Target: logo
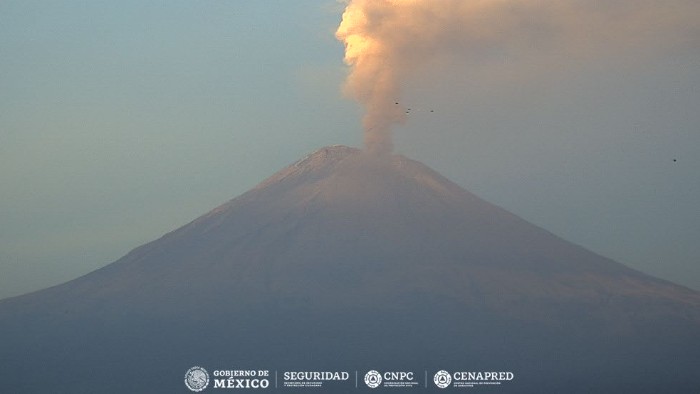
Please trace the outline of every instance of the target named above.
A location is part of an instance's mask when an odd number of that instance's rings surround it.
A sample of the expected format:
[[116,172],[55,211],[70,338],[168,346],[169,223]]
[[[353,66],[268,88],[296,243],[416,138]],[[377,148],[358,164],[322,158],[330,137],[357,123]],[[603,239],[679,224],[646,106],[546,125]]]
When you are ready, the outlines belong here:
[[269,379],[270,375],[270,370],[214,370],[213,374],[214,378],[214,383],[213,388],[216,389],[220,388],[227,389],[235,388],[250,389],[264,389],[269,387],[270,381]]
[[376,370],[372,370],[368,372],[367,372],[364,378],[364,381],[367,386],[371,388],[375,388],[379,386],[381,384],[382,380],[381,374],[377,371]]
[[284,387],[306,388],[311,387],[319,388],[324,386],[326,383],[333,384],[332,382],[347,382],[350,378],[350,373],[346,371],[337,372],[327,371],[286,371],[283,375],[284,382],[283,383]]
[[194,392],[200,392],[206,388],[209,383],[209,375],[207,371],[203,368],[198,366],[194,366],[187,371],[185,377],[184,381],[187,388]]
[[443,389],[449,386],[452,380],[451,376],[448,372],[444,370],[439,370],[434,376],[434,382],[437,387]]
[[[503,372],[490,372],[468,371],[456,372],[452,373],[452,387],[459,388],[470,388],[478,386],[491,385],[500,385],[505,382],[511,382],[514,378],[514,374],[511,372],[501,371]],[[436,374],[435,383],[439,386]]]

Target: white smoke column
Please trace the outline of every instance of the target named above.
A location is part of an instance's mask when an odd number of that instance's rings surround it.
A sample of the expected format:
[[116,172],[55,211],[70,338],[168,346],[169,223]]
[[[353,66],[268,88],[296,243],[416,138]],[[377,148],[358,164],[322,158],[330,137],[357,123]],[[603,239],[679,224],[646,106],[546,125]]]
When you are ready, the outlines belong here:
[[366,149],[379,154],[392,152],[391,127],[406,120],[405,108],[401,105],[401,90],[409,78],[420,78],[421,74],[466,59],[468,64],[476,65],[499,77],[499,72],[505,79],[524,77],[533,70],[564,68],[585,64],[587,60],[610,56],[629,57],[633,63],[641,60],[637,57],[682,46],[690,50],[697,50],[700,42],[700,0],[613,0],[601,1],[579,0],[349,0],[335,36],[345,44],[345,62],[351,67],[343,92],[362,103],[366,112],[363,122]]

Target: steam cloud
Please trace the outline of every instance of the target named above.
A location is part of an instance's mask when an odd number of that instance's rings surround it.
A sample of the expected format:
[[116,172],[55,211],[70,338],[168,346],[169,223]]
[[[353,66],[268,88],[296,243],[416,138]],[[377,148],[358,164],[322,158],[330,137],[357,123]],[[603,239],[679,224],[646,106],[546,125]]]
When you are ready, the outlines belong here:
[[467,60],[497,69],[509,64],[515,68],[510,73],[526,73],[528,62],[566,67],[597,57],[631,53],[644,56],[644,52],[683,49],[697,50],[700,40],[700,0],[617,0],[601,1],[579,0],[349,0],[335,36],[345,44],[345,62],[351,67],[343,91],[361,103],[366,111],[363,121],[366,150],[376,153],[388,153],[392,151],[391,127],[406,120],[405,110],[399,105],[402,88],[408,78],[416,78],[437,65]]

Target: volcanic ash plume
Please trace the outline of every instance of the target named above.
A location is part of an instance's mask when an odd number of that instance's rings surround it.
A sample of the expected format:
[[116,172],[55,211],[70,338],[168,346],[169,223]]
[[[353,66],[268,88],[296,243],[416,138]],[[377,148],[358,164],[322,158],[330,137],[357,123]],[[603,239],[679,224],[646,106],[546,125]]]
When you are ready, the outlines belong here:
[[467,78],[475,78],[469,71],[484,70],[493,77],[524,78],[533,70],[546,73],[550,69],[579,67],[588,60],[616,56],[633,64],[640,62],[639,56],[649,56],[650,52],[660,53],[671,48],[696,50],[700,37],[700,0],[611,0],[603,3],[578,0],[349,0],[335,36],[345,44],[345,61],[351,68],[344,87],[345,93],[361,103],[367,112],[363,120],[366,150],[376,153],[388,153],[392,150],[391,125],[403,122],[406,115],[400,99],[401,88],[409,78],[417,78],[437,64],[459,70]]
[[[395,2],[367,0],[369,1],[353,1],[349,3],[343,15],[341,23],[335,36],[346,44],[345,62],[353,68],[345,84],[345,91],[364,105],[367,112],[363,121],[365,145],[367,150],[374,153],[388,153],[392,151],[391,130],[392,124],[402,122],[406,116],[396,102],[399,96],[399,67],[402,60],[397,52],[393,40],[388,40],[386,35],[396,15],[396,10],[391,8],[400,6]],[[372,17],[377,13],[384,15],[377,18]]]

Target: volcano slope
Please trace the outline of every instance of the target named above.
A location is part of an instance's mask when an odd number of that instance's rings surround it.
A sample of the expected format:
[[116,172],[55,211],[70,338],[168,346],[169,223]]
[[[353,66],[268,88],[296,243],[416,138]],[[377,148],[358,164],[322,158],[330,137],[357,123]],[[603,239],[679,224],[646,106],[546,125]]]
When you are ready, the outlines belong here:
[[515,380],[484,392],[653,392],[696,393],[700,388],[700,293],[641,273],[566,241],[476,197],[420,163],[401,156],[374,156],[349,147],[334,146],[320,149],[269,178],[255,188],[157,240],[137,248],[110,265],[62,285],[0,302],[0,376],[10,392],[187,392],[182,379],[186,369],[197,364],[209,369],[342,370],[512,371]]

